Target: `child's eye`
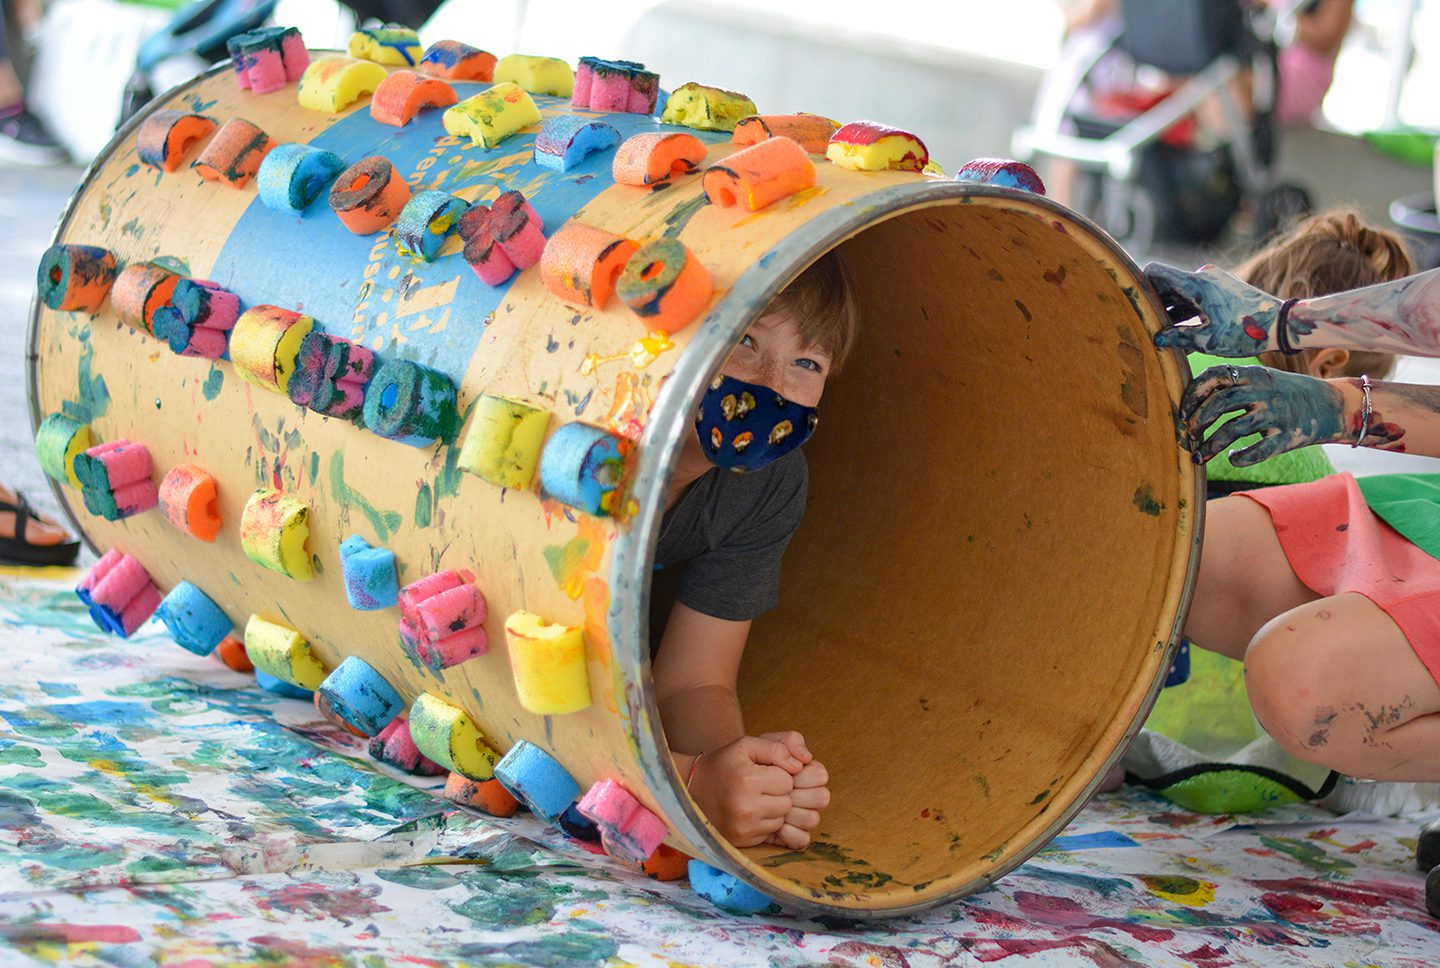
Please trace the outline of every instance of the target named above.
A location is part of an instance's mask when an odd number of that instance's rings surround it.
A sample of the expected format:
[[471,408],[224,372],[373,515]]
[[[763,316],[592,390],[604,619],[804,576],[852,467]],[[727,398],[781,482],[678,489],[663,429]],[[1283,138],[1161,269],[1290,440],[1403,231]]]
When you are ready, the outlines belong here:
[[752,337],[747,333],[740,338],[739,345],[751,349],[755,349],[756,347],[755,343]]
[[818,373],[823,371],[822,365],[813,359],[807,358],[801,358],[795,361],[797,365],[803,368],[811,370]]

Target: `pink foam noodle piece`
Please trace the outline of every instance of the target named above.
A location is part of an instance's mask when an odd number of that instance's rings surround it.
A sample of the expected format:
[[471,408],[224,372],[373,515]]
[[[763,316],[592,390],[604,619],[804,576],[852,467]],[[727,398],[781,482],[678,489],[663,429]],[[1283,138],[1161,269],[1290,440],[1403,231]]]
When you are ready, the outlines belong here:
[[118,610],[128,604],[147,586],[151,585],[151,579],[144,567],[132,556],[120,554],[103,576],[90,587],[91,596],[94,601]]
[[578,811],[597,825],[603,845],[611,856],[636,864],[643,864],[658,848],[666,835],[666,824],[614,780],[606,779],[595,783],[577,803]]
[[448,770],[425,757],[414,744],[406,718],[397,717],[369,742],[368,752],[374,758],[412,775],[435,776],[447,774]]
[[405,653],[431,670],[436,672],[489,653],[488,636],[483,626],[479,625],[455,633],[438,640],[430,638],[427,633],[407,619],[402,619],[400,623],[400,638],[402,649]]
[[[125,556],[114,547],[105,552],[91,569],[87,573],[77,586],[77,592],[89,593],[120,561]],[[82,595],[82,599],[86,596]]]
[[97,563],[76,588],[77,595],[86,605],[93,620],[102,630],[127,637],[149,618],[159,606],[162,598],[142,565],[136,559],[111,548]]
[[399,602],[404,614],[413,615],[415,606],[429,598],[474,580],[474,574],[466,570],[446,570],[434,573],[409,584],[402,588],[399,594]]
[[645,70],[643,64],[630,61],[611,61],[593,57],[581,57],[576,71],[572,99],[573,107],[593,110],[650,114],[654,112],[659,92],[659,74]]
[[480,279],[489,286],[498,286],[506,282],[515,272],[516,267],[493,234],[489,225],[490,211],[482,204],[476,203],[462,216],[457,229],[464,243],[463,257]]
[[401,589],[398,597],[402,616],[399,628],[402,647],[411,656],[435,672],[488,653],[488,640],[483,624],[487,616],[486,602],[479,589],[474,587],[474,574],[464,569],[442,571],[422,578]]
[[477,626],[484,622],[487,614],[486,602],[479,589],[470,583],[440,593],[418,603],[414,610],[429,638],[439,641],[449,635]]
[[297,31],[291,32],[287,31],[281,41],[281,51],[284,64],[287,83],[297,81],[302,77],[310,62],[309,52],[301,34]]
[[226,331],[197,325],[192,332],[190,341],[180,355],[218,360],[224,356],[228,346]]
[[122,486],[113,490],[113,500],[121,517],[127,517],[156,507],[158,503],[158,487],[153,481],[146,479]]
[[249,87],[257,93],[267,93],[286,87],[287,78],[282,52],[278,49],[258,49],[249,54],[246,75]]
[[488,225],[496,241],[501,245],[509,259],[517,269],[525,269],[539,262],[545,246],[542,221],[538,213],[520,191],[511,190],[502,193],[491,206]]
[[86,452],[89,456],[98,458],[104,467],[112,488],[117,491],[120,486],[151,477],[153,463],[149,451],[144,445],[125,441],[114,441],[92,448]]
[[163,600],[163,596],[153,584],[148,583],[126,606],[120,614],[121,635],[127,637],[132,634],[154,614]]

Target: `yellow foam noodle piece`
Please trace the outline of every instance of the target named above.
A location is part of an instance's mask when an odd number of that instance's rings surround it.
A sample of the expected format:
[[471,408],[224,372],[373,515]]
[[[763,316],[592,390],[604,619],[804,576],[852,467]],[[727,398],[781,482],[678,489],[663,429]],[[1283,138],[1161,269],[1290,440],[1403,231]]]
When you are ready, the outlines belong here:
[[370,60],[339,56],[320,57],[311,62],[302,75],[298,91],[298,104],[310,109],[330,113],[340,112],[363,96],[371,93],[389,74],[383,66]]
[[318,689],[328,673],[313,653],[307,640],[295,629],[251,615],[245,627],[244,639],[246,654],[255,667],[276,678],[303,689],[313,691]]
[[501,756],[488,745],[479,729],[464,710],[441,698],[427,692],[421,694],[412,705],[408,721],[411,737],[419,751],[428,758],[472,780],[485,781],[493,778],[493,770]]
[[229,343],[231,362],[237,373],[248,382],[288,396],[288,385],[302,341],[313,330],[314,320],[310,316],[271,306],[254,306],[240,316],[232,330]]
[[555,715],[571,713],[587,708],[591,703],[588,670],[582,628],[548,623],[533,613],[518,610],[507,619],[505,628],[514,679],[520,702],[525,709],[538,715]]
[[475,144],[491,149],[527,126],[541,122],[541,115],[532,98],[521,86],[513,82],[502,82],[447,109],[441,119],[446,131],[455,137],[470,137]]
[[741,119],[758,113],[754,102],[743,94],[689,82],[672,92],[660,120],[664,123],[673,124],[703,130],[732,132]]
[[306,544],[309,538],[308,505],[275,489],[263,488],[254,492],[245,505],[240,524],[242,550],[254,562],[295,580],[308,581],[314,578],[314,570]]
[[497,82],[513,81],[529,93],[562,97],[572,97],[575,75],[570,64],[558,58],[517,54],[512,54],[500,59],[494,70],[493,79]]
[[535,474],[550,420],[550,412],[512,399],[487,395],[480,395],[459,455],[459,467],[497,486],[521,490],[529,488]]
[[418,64],[425,50],[419,41],[417,30],[397,25],[387,25],[382,27],[355,31],[348,41],[348,52],[350,57],[363,59],[385,65],[411,67]]
[[[907,133],[893,130],[891,134],[883,134],[870,143],[858,143],[833,139],[827,146],[826,155],[831,162],[845,168],[862,171],[906,170],[921,171],[928,162],[928,154],[924,145],[918,138]],[[842,128],[840,134],[844,133],[847,128]]]

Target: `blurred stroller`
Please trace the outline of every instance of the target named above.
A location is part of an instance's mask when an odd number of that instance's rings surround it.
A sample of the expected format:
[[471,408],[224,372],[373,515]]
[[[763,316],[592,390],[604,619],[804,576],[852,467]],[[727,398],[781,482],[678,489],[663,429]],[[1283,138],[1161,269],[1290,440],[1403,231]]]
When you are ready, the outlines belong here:
[[[1278,20],[1293,16],[1298,4],[1278,10],[1240,0],[1120,0],[1120,19],[1070,45],[1041,88],[1031,124],[1014,132],[1012,151],[1026,161],[1041,155],[1070,160],[1078,170],[1074,207],[1094,219],[1126,248],[1143,254],[1157,241],[1208,243],[1219,237],[1242,206],[1253,216],[1253,235],[1259,239],[1310,210],[1310,198],[1301,186],[1278,182],[1272,169],[1277,131],[1273,116],[1278,77],[1275,35]],[[1100,93],[1091,89],[1092,73],[1112,49],[1125,53],[1141,72],[1162,73],[1166,82],[1156,90]],[[1204,132],[1195,120],[1195,111],[1218,106],[1218,132]],[[1247,104],[1236,94],[1248,78]]]

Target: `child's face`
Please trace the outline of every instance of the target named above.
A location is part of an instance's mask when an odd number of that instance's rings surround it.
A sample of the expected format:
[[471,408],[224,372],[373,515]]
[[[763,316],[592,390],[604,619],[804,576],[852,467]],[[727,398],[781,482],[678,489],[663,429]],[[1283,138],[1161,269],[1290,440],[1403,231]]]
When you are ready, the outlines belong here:
[[770,311],[759,317],[743,337],[720,372],[724,375],[772,389],[787,399],[807,407],[817,406],[823,393],[826,378],[832,365],[831,355],[817,346],[804,344],[794,321],[789,315],[778,311]]

